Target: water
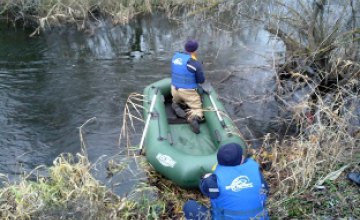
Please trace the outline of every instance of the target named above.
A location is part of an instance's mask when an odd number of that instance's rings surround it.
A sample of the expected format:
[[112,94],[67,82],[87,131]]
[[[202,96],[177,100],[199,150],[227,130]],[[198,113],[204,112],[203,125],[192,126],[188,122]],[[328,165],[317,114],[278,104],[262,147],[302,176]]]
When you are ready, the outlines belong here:
[[[207,76],[209,80],[230,67],[235,68],[245,65],[266,64],[267,60],[263,56],[264,52],[277,50],[266,32],[259,27],[252,25],[232,32],[220,30],[212,25],[211,21],[178,23],[157,15],[136,19],[127,25],[114,27],[101,21],[94,26],[92,31],[78,32],[71,29],[59,29],[31,39],[26,31],[0,26],[0,144],[1,148],[0,159],[0,172],[7,175],[11,179],[42,164],[51,165],[53,160],[60,154],[65,152],[76,153],[80,151],[79,127],[88,119],[96,117],[96,119],[84,127],[84,135],[89,158],[93,163],[100,157],[106,158],[113,157],[125,158],[126,152],[123,146],[119,146],[118,141],[122,120],[122,114],[127,96],[132,92],[140,93],[147,84],[169,76],[170,72],[169,61],[173,52],[181,49],[186,38],[194,37],[200,41],[199,57],[203,60]],[[101,169],[98,177],[104,180],[105,173]],[[124,186],[132,188],[130,183],[125,181]],[[140,139],[135,137],[135,145]],[[141,127],[136,131],[141,134]],[[137,174],[132,173],[135,180]]]

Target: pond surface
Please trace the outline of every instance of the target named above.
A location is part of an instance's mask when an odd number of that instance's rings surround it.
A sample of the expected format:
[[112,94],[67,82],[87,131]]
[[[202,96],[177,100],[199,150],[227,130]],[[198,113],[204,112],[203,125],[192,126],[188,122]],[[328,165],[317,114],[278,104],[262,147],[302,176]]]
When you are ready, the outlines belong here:
[[[122,121],[123,109],[128,95],[133,92],[141,93],[146,85],[170,75],[170,60],[174,51],[181,49],[187,37],[196,38],[200,42],[199,57],[203,62],[206,75],[210,81],[220,74],[225,74],[228,68],[240,68],[245,65],[264,65],[268,62],[263,55],[279,50],[262,28],[247,22],[242,27],[232,31],[222,30],[212,24],[212,20],[197,22],[192,21],[182,22],[172,21],[158,15],[136,19],[127,25],[113,27],[105,22],[96,23],[90,31],[78,32],[72,29],[56,29],[37,37],[29,38],[29,32],[22,30],[16,30],[3,24],[0,29],[0,172],[13,179],[24,171],[29,171],[42,164],[51,165],[53,160],[60,154],[65,152],[76,153],[80,151],[79,127],[90,118],[97,118],[84,127],[84,136],[90,161],[99,163],[99,173],[98,178],[108,183],[102,164],[109,157],[126,158],[125,146],[119,146],[118,142]],[[128,179],[136,179],[138,174],[130,171],[134,178],[119,177],[118,191],[123,192],[132,187]],[[138,144],[142,128],[136,129],[140,135],[135,136],[134,144]],[[104,158],[100,161],[96,161],[100,157]]]

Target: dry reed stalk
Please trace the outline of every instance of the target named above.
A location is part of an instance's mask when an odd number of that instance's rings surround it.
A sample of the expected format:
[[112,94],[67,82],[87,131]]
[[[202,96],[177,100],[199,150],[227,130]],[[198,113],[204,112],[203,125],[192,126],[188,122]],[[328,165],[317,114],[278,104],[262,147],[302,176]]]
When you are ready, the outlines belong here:
[[[337,171],[342,164],[347,165],[337,173],[343,172],[351,164],[359,163],[360,159],[359,139],[351,135],[348,130],[349,124],[349,119],[354,117],[351,111],[339,113],[345,104],[339,97],[351,97],[357,93],[351,95],[351,91],[339,88],[330,96],[323,98],[321,94],[316,94],[318,100],[316,105],[312,105],[311,108],[315,110],[314,115],[317,115],[316,120],[309,124],[308,120],[301,112],[310,107],[309,104],[300,104],[296,108],[292,108],[294,116],[300,125],[300,132],[299,136],[282,142],[272,142],[268,139],[265,139],[263,150],[266,148],[271,152],[271,170],[265,172],[265,177],[270,183],[272,190],[269,205],[271,211],[279,217],[284,217],[288,215],[284,206],[288,202],[306,192],[310,192],[324,186],[317,186],[316,182],[328,174]],[[337,101],[326,100],[331,97]],[[270,162],[268,158],[261,162]]]
[[131,138],[133,133],[135,133],[135,127],[134,123],[136,123],[136,121],[143,122],[144,122],[142,114],[143,108],[142,104],[144,100],[143,101],[144,97],[142,94],[132,93],[128,96],[128,97],[124,107],[123,113],[123,117],[120,135],[119,136],[119,140],[118,145],[121,146],[121,142],[124,138],[125,139],[128,152],[129,155],[133,155],[135,156],[134,152],[130,152],[135,150],[139,150],[131,142]]
[[[112,219],[121,218],[126,215],[133,216],[131,209],[134,207],[134,202],[129,201],[124,198],[121,199],[103,186],[91,175],[91,165],[87,157],[85,144],[82,130],[86,124],[94,120],[94,118],[88,120],[79,128],[79,132],[83,154],[78,153],[75,158],[72,154],[62,154],[54,160],[52,167],[48,168],[44,166],[40,166],[21,178],[18,183],[10,183],[8,180],[0,190],[0,218],[5,219],[22,219],[45,218],[56,215],[59,218],[66,217],[72,208],[76,209],[76,213],[81,213],[81,216],[88,219],[94,219],[103,218]],[[50,176],[45,178],[37,176],[36,181],[29,181],[30,175],[41,168],[48,172]]]

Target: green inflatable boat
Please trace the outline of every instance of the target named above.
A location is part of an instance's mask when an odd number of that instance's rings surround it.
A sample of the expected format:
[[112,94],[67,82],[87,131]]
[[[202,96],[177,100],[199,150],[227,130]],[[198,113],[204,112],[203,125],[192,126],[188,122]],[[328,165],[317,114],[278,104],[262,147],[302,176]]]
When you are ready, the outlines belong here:
[[200,123],[200,134],[193,133],[189,125],[185,119],[181,119],[176,116],[171,107],[171,79],[167,78],[151,84],[144,89],[144,100],[143,104],[144,110],[144,118],[146,119],[143,136],[140,143],[140,147],[144,152],[148,161],[153,167],[158,172],[178,185],[184,188],[197,188],[202,175],[212,171],[213,166],[217,163],[217,154],[218,148],[224,144],[232,142],[238,143],[243,147],[245,152],[246,144],[235,131],[237,130],[233,122],[227,115],[225,109],[213,88],[209,84],[206,93],[202,95],[204,114],[205,120]]

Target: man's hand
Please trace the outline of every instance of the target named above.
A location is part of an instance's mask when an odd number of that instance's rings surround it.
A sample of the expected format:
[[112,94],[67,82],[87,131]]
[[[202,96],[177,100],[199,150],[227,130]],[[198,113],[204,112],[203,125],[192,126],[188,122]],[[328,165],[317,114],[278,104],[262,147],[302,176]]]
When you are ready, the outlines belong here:
[[220,192],[217,184],[217,178],[215,174],[210,173],[206,173],[202,178],[199,186],[202,193],[203,194],[206,196],[211,197],[209,198],[214,199],[218,197]]
[[198,89],[196,89],[199,95],[203,95],[204,94],[204,90],[199,84],[197,88]]
[[211,176],[212,173],[207,173],[203,175],[202,178],[202,179],[209,178],[207,177]]

